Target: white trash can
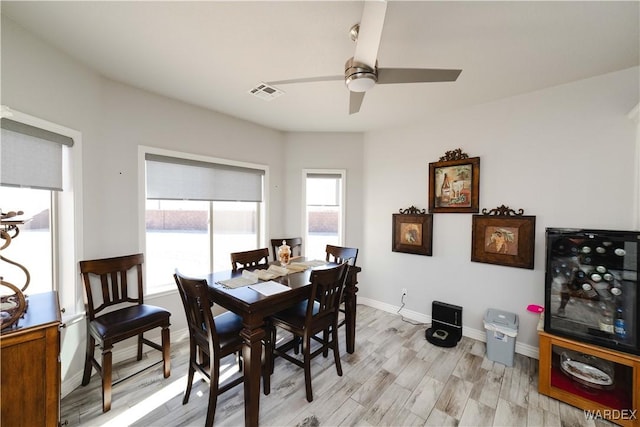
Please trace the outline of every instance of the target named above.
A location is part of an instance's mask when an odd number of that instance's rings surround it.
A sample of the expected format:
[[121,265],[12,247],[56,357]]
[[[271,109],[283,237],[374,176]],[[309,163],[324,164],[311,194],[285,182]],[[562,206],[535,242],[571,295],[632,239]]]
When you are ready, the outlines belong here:
[[505,365],[511,367],[514,363],[515,343],[518,330],[518,318],[517,314],[495,309],[488,309],[484,319],[484,326],[486,330],[486,346],[488,359]]

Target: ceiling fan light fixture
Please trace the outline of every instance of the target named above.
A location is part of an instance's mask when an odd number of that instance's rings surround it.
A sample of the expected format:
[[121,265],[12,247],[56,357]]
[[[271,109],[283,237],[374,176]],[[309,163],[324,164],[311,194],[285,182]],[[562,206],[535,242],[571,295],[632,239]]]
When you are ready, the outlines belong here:
[[370,73],[358,73],[350,76],[346,78],[346,84],[349,90],[353,92],[365,92],[374,87],[376,83],[377,79],[375,75]]
[[376,69],[370,67],[365,64],[357,63],[351,57],[345,64],[345,82],[350,91],[355,92],[365,92],[374,87],[378,79]]

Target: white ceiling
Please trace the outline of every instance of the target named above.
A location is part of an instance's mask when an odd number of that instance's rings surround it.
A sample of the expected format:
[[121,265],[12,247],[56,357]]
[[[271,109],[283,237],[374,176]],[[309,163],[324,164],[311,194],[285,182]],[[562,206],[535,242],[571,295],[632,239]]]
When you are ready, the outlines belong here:
[[285,94],[268,102],[247,93],[258,82],[343,74],[345,62],[356,49],[348,34],[350,27],[361,19],[363,1],[192,1],[68,1],[1,1],[1,13],[108,78],[212,110],[285,131],[366,131],[419,122],[425,115],[486,102],[639,65],[640,39],[640,3],[636,1],[543,2],[513,1],[490,2],[389,1],[378,57],[379,67],[456,68],[464,70],[456,82],[379,85],[367,92],[360,113],[348,115],[348,91],[342,81],[280,85]]

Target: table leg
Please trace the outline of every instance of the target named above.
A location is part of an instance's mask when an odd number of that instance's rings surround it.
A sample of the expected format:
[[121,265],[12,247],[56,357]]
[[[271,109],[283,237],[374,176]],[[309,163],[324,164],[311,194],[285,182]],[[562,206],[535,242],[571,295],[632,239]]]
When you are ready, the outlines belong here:
[[345,311],[345,321],[346,349],[348,353],[352,354],[355,350],[355,340],[356,318],[356,296],[358,289],[356,286],[357,282],[356,274],[350,274],[347,280],[344,297]]
[[246,325],[242,331],[240,336],[244,339],[243,354],[244,384],[245,416],[245,427],[257,427],[259,419],[259,411],[261,372],[262,366],[261,362],[262,348],[262,340],[265,335],[265,331],[261,322],[259,325]]

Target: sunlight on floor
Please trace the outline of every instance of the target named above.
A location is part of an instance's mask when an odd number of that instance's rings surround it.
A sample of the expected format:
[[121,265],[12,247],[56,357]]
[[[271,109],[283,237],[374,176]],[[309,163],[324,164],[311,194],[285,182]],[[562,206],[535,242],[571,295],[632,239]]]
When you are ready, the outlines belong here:
[[[101,427],[120,427],[124,425],[131,425],[175,397],[185,392],[187,374],[174,381],[117,416],[101,425]],[[223,383],[234,374],[237,370],[237,363],[228,363],[221,366],[220,383]],[[201,376],[196,373],[194,377],[193,385],[201,380]],[[195,395],[201,397],[205,394],[199,391]],[[192,398],[195,391],[192,389]]]

